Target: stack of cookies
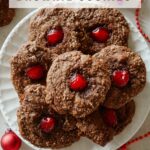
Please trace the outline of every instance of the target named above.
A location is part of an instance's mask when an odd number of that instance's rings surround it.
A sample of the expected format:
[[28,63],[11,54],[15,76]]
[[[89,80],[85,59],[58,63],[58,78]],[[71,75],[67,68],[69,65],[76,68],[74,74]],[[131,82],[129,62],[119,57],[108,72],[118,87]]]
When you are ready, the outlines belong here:
[[126,127],[132,120],[135,110],[135,105],[133,98],[143,90],[146,82],[146,71],[144,63],[140,56],[133,51],[128,46],[129,26],[122,14],[117,9],[80,9],[76,10],[68,9],[58,9],[42,9],[31,19],[28,40],[19,50],[17,54],[12,58],[11,65],[11,73],[12,81],[20,99],[20,107],[17,114],[19,129],[22,136],[27,140],[38,147],[49,148],[60,148],[68,146],[77,141],[83,136],[102,146],[106,145],[110,141]]

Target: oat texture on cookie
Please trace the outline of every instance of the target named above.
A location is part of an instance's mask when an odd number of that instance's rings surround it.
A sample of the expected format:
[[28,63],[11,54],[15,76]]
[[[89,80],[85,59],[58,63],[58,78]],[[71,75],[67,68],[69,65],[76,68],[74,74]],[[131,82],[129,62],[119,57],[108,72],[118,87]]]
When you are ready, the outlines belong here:
[[45,86],[39,84],[37,85],[31,85],[26,88],[25,93],[25,97],[23,100],[21,105],[18,110],[17,115],[18,120],[19,130],[22,136],[33,144],[39,147],[43,147],[45,148],[49,147],[54,148],[60,148],[68,146],[75,142],[79,140],[80,136],[79,137],[79,132],[76,126],[75,127],[76,119],[69,115],[61,115],[61,116],[51,108],[50,107],[50,106],[45,103],[45,94],[46,96],[45,90]]
[[[36,44],[48,49],[50,52],[60,54],[70,51],[75,50],[80,50],[84,53],[89,54],[93,54],[99,51],[105,47],[113,44],[122,46],[127,46],[129,33],[129,27],[127,22],[123,15],[119,11],[115,9],[98,9],[43,9],[36,14],[31,21],[30,26],[29,39],[36,42]],[[55,39],[52,40],[52,37],[55,37]]]
[[110,89],[107,94],[104,104],[104,106],[108,107],[109,108],[117,109],[124,105],[131,100],[131,98],[135,96],[141,92],[145,86],[146,82],[146,70],[145,65],[142,59],[138,54],[134,52],[129,48],[123,46],[119,46],[113,45],[105,48],[100,52],[95,54],[94,57],[98,58],[99,59],[104,59],[108,65],[109,69],[109,76],[110,74],[112,84]]
[[109,89],[111,84],[109,75],[107,71],[107,66],[103,61],[102,59],[98,59],[94,58],[89,55],[85,55],[78,51],[74,51],[72,52],[68,52],[58,56],[54,61],[48,73],[47,78],[47,93],[46,100],[53,108],[54,109],[61,114],[65,114],[67,113],[71,114],[77,118],[84,117],[89,114],[96,110],[99,106],[101,104],[102,104]]

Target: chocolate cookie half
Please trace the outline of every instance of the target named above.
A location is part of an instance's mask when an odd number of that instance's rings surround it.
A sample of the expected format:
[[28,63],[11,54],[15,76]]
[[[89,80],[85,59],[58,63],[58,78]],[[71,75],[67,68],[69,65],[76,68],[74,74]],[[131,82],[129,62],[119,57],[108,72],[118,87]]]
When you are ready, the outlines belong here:
[[38,85],[33,85],[27,87],[25,94],[26,95],[17,113],[18,122],[19,128],[19,130],[22,136],[31,143],[39,147],[48,148],[60,148],[68,146],[79,139],[80,138],[78,130],[75,125],[76,121],[72,116],[68,115],[60,115],[50,108],[50,106],[45,103],[44,97],[46,93],[45,94],[44,86]]
[[77,50],[81,45],[81,44],[78,37],[80,33],[75,30],[75,16],[74,11],[73,11],[70,9],[61,9],[57,8],[53,9],[46,8],[48,9],[42,9],[31,19],[29,36],[29,40],[34,41],[35,41],[37,45],[39,45],[44,48],[48,48],[48,52],[55,54],[59,54],[58,55],[68,51]]
[[97,110],[97,111],[84,118],[82,118],[78,119],[77,124],[76,124],[80,131],[81,131],[82,135],[83,136],[84,136],[92,140],[93,142],[98,144],[102,146],[106,145],[106,143],[107,143],[113,139],[114,133],[113,129],[106,125],[103,120],[102,117],[102,116],[99,110]]
[[141,57],[130,49],[126,47],[113,45],[105,48],[98,53],[93,56],[97,58],[105,60],[109,67],[109,71],[112,82],[111,88],[110,89],[106,97],[104,104],[104,106],[110,108],[117,109],[129,102],[131,99],[133,97],[140,93],[143,89],[145,85],[146,81],[146,70],[145,65]]
[[11,22],[15,15],[15,10],[14,9],[10,9],[9,6],[9,1],[7,0],[0,0],[0,27],[7,25]]
[[27,85],[40,83],[45,85],[46,75],[47,71],[49,68],[51,64],[52,58],[47,52],[46,50],[36,46],[35,43],[31,42],[29,42],[21,46],[21,47],[16,55],[12,58],[11,63],[11,77],[15,88],[21,100],[22,99],[24,98],[24,89]]
[[104,107],[101,108],[100,111],[101,114],[104,122],[106,126],[112,128],[115,134],[115,135],[120,133],[132,120],[133,117],[135,113],[135,103],[132,99],[130,102],[118,109],[111,109]]
[[131,101],[124,106],[117,110],[116,111],[117,116],[118,120],[118,124],[117,124],[115,128],[114,126],[115,133],[118,134],[131,122],[135,113],[135,103],[133,100]]
[[93,142],[98,144],[102,146],[106,145],[106,144],[112,140],[114,136],[118,134],[131,122],[135,112],[135,104],[133,100],[132,100],[124,106],[117,110],[109,109],[104,107],[100,107],[98,110],[93,113],[89,115],[84,118],[77,119],[77,124],[76,124],[80,131],[81,131],[82,135],[92,140]]
[[99,106],[101,104],[102,104],[108,91],[110,87],[110,79],[109,75],[107,71],[107,66],[104,62],[103,60],[99,59],[100,60],[93,58],[92,57],[88,55],[84,55],[80,52],[76,51],[72,52],[68,52],[61,55],[56,58],[53,63],[48,73],[47,78],[47,84],[46,93],[47,91],[46,101],[52,106],[54,110],[61,114],[65,114],[67,113],[71,114],[77,118],[84,117],[89,114],[96,110]]

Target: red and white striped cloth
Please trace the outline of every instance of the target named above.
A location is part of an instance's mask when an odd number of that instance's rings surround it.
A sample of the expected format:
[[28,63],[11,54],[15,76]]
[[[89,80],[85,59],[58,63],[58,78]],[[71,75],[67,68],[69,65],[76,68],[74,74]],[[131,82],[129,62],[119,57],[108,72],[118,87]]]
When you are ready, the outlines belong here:
[[[140,10],[142,9],[138,8],[137,8],[135,12],[135,17],[137,28],[138,28],[140,32],[146,40],[150,43],[150,38],[144,31],[141,25],[139,17],[140,17]],[[142,4],[143,0],[141,0],[141,2]],[[143,5],[141,5],[141,6],[142,6]]]

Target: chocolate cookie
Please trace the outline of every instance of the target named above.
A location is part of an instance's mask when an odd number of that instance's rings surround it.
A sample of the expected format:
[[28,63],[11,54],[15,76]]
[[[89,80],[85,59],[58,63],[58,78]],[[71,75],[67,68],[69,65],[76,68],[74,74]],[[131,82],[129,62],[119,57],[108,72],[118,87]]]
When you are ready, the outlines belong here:
[[110,87],[110,79],[107,70],[107,65],[105,64],[103,60],[99,59],[100,60],[93,58],[92,57],[88,55],[84,55],[80,52],[76,51],[72,52],[68,52],[61,55],[56,58],[53,63],[48,73],[47,78],[47,87],[46,91],[47,91],[46,101],[52,106],[54,110],[61,114],[65,114],[67,113],[71,114],[77,118],[84,117],[89,114],[96,110],[98,108],[100,104],[102,104],[108,91]]
[[99,110],[96,111],[88,116],[84,117],[86,118],[81,118],[77,120],[77,126],[81,132],[83,136],[84,136],[90,139],[94,142],[102,146],[106,145],[106,144],[114,138],[112,137],[118,134],[131,122],[135,112],[135,104],[133,100],[132,100],[124,106],[117,110],[110,109],[102,107],[104,108],[101,108],[100,106]]
[[111,109],[104,107],[101,108],[100,111],[101,114],[104,122],[106,126],[112,128],[114,132],[115,135],[120,133],[132,120],[133,117],[135,113],[135,104],[133,100],[131,100],[131,101],[122,107],[118,109]]
[[112,84],[110,89],[106,97],[106,99],[104,103],[104,106],[110,108],[117,109],[123,106],[131,100],[131,98],[135,96],[142,91],[145,85],[146,81],[146,70],[145,65],[143,61],[139,55],[128,48],[127,47],[119,46],[112,45],[105,48],[98,53],[94,55],[94,57],[105,60],[107,63],[109,67],[109,71],[112,82]]
[[82,135],[83,136],[84,136],[92,140],[93,142],[98,144],[102,146],[106,145],[106,143],[107,143],[113,139],[114,133],[113,129],[109,127],[106,125],[105,124],[102,118],[102,116],[99,110],[97,110],[97,111],[84,118],[82,118],[78,119],[77,124],[76,124],[80,131],[81,131]]
[[11,63],[11,75],[14,86],[21,100],[24,96],[24,89],[27,85],[41,83],[41,84],[45,84],[46,77],[46,73],[50,66],[52,57],[48,54],[46,50],[36,46],[34,43],[30,42],[28,42],[21,47],[16,55],[12,58]]
[[9,6],[9,1],[7,0],[0,0],[0,27],[7,25],[10,23],[15,15],[15,10],[14,9],[10,9]]
[[76,20],[78,20],[79,26],[82,31],[82,36],[80,36],[80,41],[81,41],[85,44],[83,45],[87,45],[87,48],[83,49],[84,53],[91,54],[93,54],[100,51],[103,48],[110,45],[115,44],[113,45],[127,46],[128,43],[129,27],[127,22],[123,15],[122,16],[121,12],[116,9],[106,8],[94,8],[90,9],[84,8],[86,9],[77,9],[79,10],[75,12],[76,16]]
[[70,9],[60,9],[56,8],[54,9],[50,9],[46,8],[48,9],[41,9],[31,20],[30,27],[29,40],[37,42],[36,43],[36,44],[41,46],[42,47],[47,48],[50,53],[57,54],[61,54],[65,52],[74,50],[78,50],[78,47],[82,45],[81,44],[78,38],[79,34],[74,28],[75,24],[75,16],[74,12]]
[[26,95],[17,113],[18,120],[19,130],[22,136],[27,140],[33,144],[39,147],[48,148],[60,148],[68,146],[79,139],[80,138],[79,133],[75,125],[76,121],[72,116],[68,115],[60,115],[50,108],[50,106],[45,103],[44,97],[46,93],[45,94],[44,86],[38,85],[31,85],[33,86],[28,86],[26,89],[25,95]]

